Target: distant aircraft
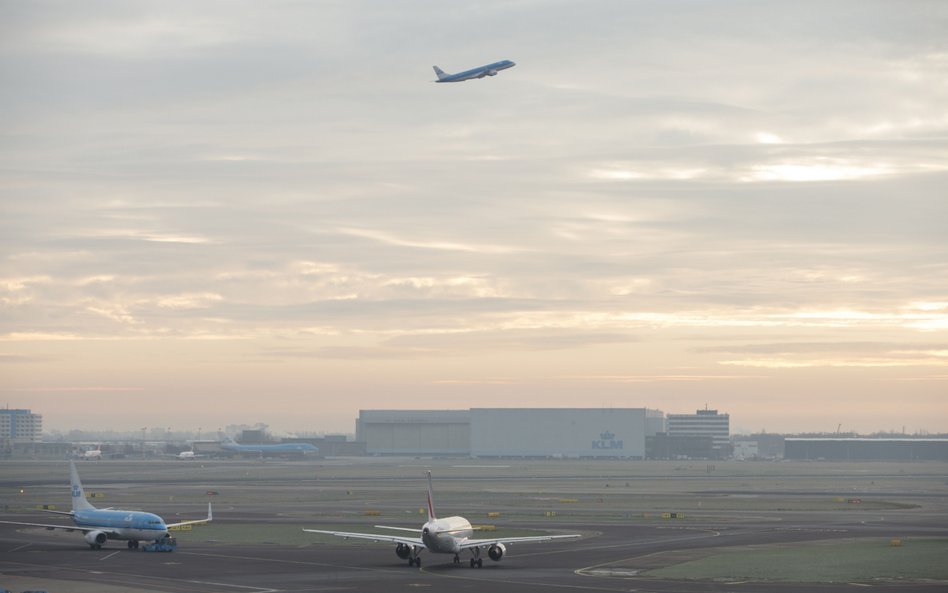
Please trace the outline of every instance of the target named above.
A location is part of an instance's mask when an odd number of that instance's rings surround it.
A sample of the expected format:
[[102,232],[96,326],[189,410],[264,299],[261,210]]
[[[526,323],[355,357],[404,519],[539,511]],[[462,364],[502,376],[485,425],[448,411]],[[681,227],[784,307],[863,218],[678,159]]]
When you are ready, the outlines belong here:
[[101,445],[97,445],[95,449],[84,451],[81,456],[81,459],[88,460],[101,460],[102,456]]
[[224,437],[219,445],[226,451],[237,453],[260,456],[301,456],[318,453],[319,449],[310,443],[295,443],[261,444],[246,445],[237,443],[230,437]]
[[177,454],[168,454],[170,457],[181,460],[193,460],[200,457],[206,457],[202,454],[198,454],[194,451],[192,446],[192,450],[182,451]]
[[510,68],[516,65],[513,61],[507,60],[503,60],[497,62],[468,70],[454,74],[449,74],[444,72],[437,66],[432,66],[438,78],[437,83],[459,82],[489,76],[494,76],[501,70]]
[[212,522],[212,510],[210,502],[206,519],[188,521],[166,524],[160,516],[146,512],[111,509],[96,509],[86,498],[74,463],[70,461],[72,512],[46,510],[48,512],[71,516],[74,525],[25,523],[26,522],[0,521],[0,523],[44,528],[49,530],[62,529],[71,532],[80,530],[91,549],[98,550],[109,540],[127,540],[129,549],[138,548],[139,541],[153,540],[158,541],[168,536],[168,528]]
[[396,544],[395,553],[400,558],[408,560],[409,566],[421,566],[420,552],[426,549],[433,553],[454,554],[454,564],[460,564],[459,554],[466,549],[472,552],[470,567],[482,567],[481,549],[485,549],[490,560],[499,561],[505,553],[507,544],[539,542],[547,542],[552,540],[578,538],[580,534],[477,539],[472,539],[474,529],[468,520],[459,516],[455,516],[438,519],[433,508],[433,497],[430,470],[427,474],[428,483],[427,504],[428,519],[420,529],[393,527],[377,525],[376,528],[412,532],[413,536],[404,536],[330,531],[313,529],[302,529],[306,532],[321,533],[346,538],[366,539],[377,542],[382,541]]

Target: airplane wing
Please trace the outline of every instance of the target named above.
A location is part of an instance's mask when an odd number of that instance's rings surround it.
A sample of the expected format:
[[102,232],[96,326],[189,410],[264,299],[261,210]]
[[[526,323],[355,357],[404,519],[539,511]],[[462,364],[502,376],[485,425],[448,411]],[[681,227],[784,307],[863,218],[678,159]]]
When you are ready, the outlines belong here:
[[374,525],[375,528],[384,529],[403,531],[410,532],[417,534],[420,534],[421,530],[417,528],[410,528],[389,526],[379,525]]
[[60,529],[70,532],[74,531],[78,531],[85,533],[92,531],[104,531],[108,532],[107,529],[99,527],[82,527],[74,525],[28,523],[26,522],[0,521],[1,524],[6,524],[45,528],[49,530]]
[[485,547],[496,544],[504,544],[550,542],[549,541],[561,539],[574,539],[582,536],[579,534],[571,534],[568,535],[527,536],[489,539],[469,539],[460,543],[460,549],[468,549],[476,547]]
[[44,512],[63,515],[73,516],[73,512],[71,511],[62,511],[47,509],[42,509],[43,513]]
[[196,520],[192,520],[168,524],[166,524],[166,528],[173,528],[182,526],[187,525],[200,524],[204,524],[209,522],[213,520],[211,504],[210,502],[208,505],[208,513],[206,519]]
[[[427,548],[420,537],[412,537],[392,535],[345,532],[310,529],[303,528],[303,532],[321,533],[338,537],[370,540],[376,542],[398,543],[425,548]],[[417,533],[418,530],[409,530]]]

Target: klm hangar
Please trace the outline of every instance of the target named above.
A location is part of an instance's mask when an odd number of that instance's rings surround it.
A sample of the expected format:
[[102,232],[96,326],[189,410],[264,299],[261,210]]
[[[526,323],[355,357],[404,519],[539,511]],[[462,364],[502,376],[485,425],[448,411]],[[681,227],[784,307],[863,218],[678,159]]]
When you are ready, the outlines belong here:
[[592,458],[621,458],[644,459],[646,437],[665,431],[665,417],[661,411],[643,408],[476,408],[468,410],[362,410],[357,421],[357,439],[366,442],[366,452],[371,455],[458,455],[480,457]]

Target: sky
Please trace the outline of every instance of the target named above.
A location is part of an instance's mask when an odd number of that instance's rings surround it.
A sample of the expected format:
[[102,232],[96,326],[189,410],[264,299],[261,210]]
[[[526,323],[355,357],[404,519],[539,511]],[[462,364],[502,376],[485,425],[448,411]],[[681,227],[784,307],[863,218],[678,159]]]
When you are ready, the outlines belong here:
[[[46,429],[214,428],[233,423],[266,423],[276,432],[352,432],[359,409],[465,409],[475,407],[646,407],[681,414],[708,407],[730,414],[732,431],[948,432],[948,4],[940,1],[533,1],[448,3],[430,0],[183,2],[12,0],[0,3],[0,405],[42,413]],[[518,64],[492,78],[436,85],[433,64],[452,73],[504,58]]]

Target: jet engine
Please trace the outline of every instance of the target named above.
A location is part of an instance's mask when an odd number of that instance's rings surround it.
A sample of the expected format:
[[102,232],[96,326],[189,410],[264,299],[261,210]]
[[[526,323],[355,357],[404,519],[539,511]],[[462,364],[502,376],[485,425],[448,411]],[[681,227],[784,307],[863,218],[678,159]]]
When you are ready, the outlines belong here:
[[491,560],[496,561],[500,561],[504,554],[506,550],[505,546],[501,543],[497,543],[491,545],[488,549],[488,555]]
[[410,558],[411,548],[409,545],[402,543],[398,543],[395,548],[395,552],[398,557],[402,559],[406,559]]
[[498,74],[498,71],[496,70],[489,70],[485,73],[489,76],[494,76]]
[[94,530],[96,531],[90,531],[84,534],[84,539],[90,546],[95,547],[101,547],[101,545],[105,544],[108,538],[106,533],[102,531]]

